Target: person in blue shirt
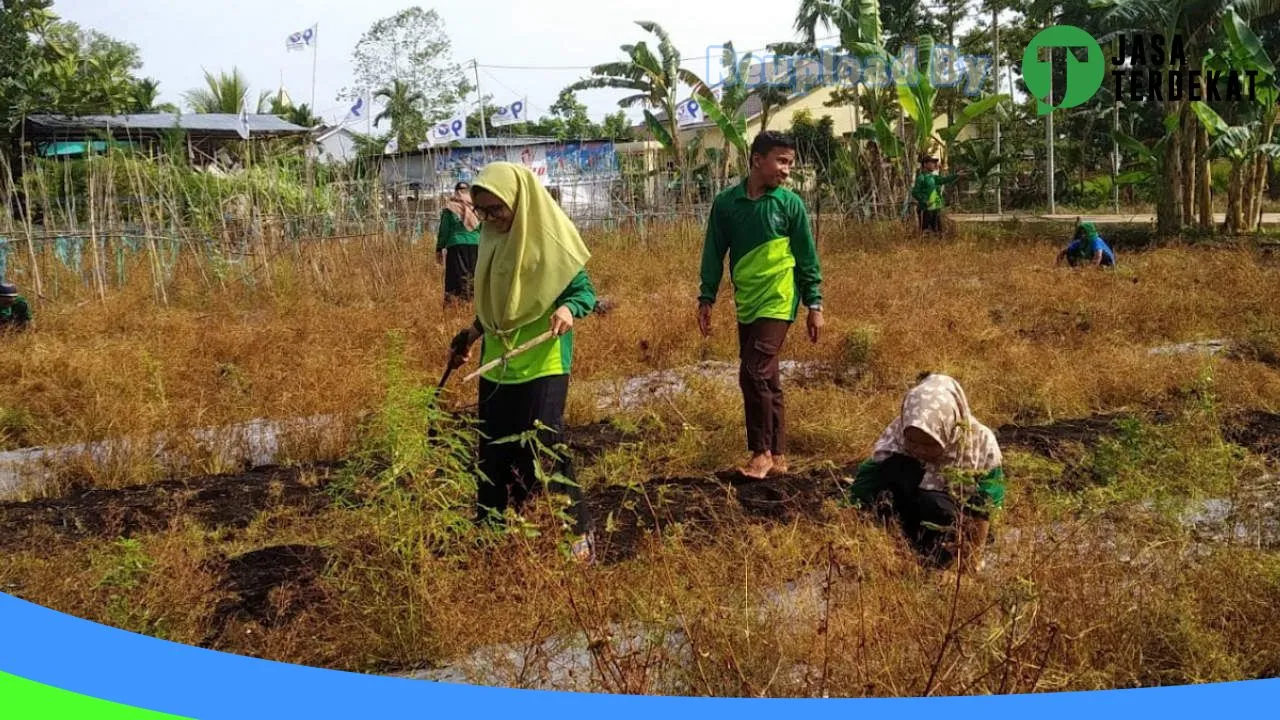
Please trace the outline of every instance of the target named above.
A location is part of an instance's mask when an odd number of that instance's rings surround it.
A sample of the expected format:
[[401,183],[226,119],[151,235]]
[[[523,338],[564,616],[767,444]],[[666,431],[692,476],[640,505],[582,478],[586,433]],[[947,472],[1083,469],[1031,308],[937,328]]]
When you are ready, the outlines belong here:
[[1099,234],[1093,222],[1078,222],[1072,244],[1060,252],[1054,264],[1060,264],[1064,257],[1073,268],[1085,264],[1101,267],[1114,267],[1116,263],[1114,252]]

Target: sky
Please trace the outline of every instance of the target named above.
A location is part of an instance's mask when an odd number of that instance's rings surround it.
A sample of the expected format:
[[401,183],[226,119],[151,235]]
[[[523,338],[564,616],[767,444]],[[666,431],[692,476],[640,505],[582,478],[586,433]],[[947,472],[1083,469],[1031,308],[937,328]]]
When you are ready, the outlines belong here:
[[[664,26],[685,59],[684,66],[705,78],[708,68],[708,48],[731,40],[739,51],[763,48],[766,43],[794,39],[793,23],[797,2],[760,3],[748,11],[741,0],[561,0],[551,3],[511,0],[453,1],[422,7],[436,9],[451,40],[453,61],[465,65],[472,83],[477,82],[471,60],[479,61],[479,85],[498,104],[527,97],[532,117],[547,115],[561,88],[587,75],[589,65],[624,59],[619,46],[649,37],[634,21],[653,20]],[[287,52],[286,37],[318,23],[315,63],[315,112],[332,123],[344,118],[350,103],[336,99],[340,90],[351,83],[351,54],[362,33],[375,21],[412,5],[404,0],[120,0],[55,0],[54,11],[61,17],[138,46],[144,64],[139,73],[159,80],[161,99],[182,106],[181,93],[203,85],[203,68],[214,72],[239,67],[249,80],[253,98],[263,89],[274,91],[283,83],[295,104],[311,104],[313,51]],[[592,89],[577,94],[595,121],[618,109],[616,103],[626,92]],[[719,54],[709,61],[718,72]],[[486,66],[520,66],[534,69]]]

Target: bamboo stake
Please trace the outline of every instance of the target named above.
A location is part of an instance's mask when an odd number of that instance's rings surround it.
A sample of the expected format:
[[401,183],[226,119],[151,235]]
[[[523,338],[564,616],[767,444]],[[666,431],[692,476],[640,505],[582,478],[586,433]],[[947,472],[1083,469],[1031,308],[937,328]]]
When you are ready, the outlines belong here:
[[547,330],[534,338],[509,351],[505,354],[481,366],[475,371],[464,378],[464,382],[468,382],[488,371],[548,340],[554,336],[551,330]]
[[88,193],[89,233],[93,256],[95,286],[98,292],[100,302],[105,303],[105,292],[103,270],[98,245],[96,207],[96,183],[94,182],[95,174],[91,169],[88,173]]

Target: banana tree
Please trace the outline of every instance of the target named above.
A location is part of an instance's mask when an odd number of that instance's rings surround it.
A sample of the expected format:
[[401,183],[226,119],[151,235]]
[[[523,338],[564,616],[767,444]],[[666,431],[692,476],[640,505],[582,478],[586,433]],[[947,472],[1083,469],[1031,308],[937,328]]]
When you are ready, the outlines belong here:
[[[681,55],[661,25],[648,21],[636,21],[637,25],[658,38],[658,55],[654,53],[644,41],[621,46],[622,51],[627,55],[627,60],[600,64],[591,68],[592,77],[572,83],[565,89],[573,91],[601,88],[630,90],[635,93],[618,101],[621,108],[644,106],[645,125],[651,134],[669,153],[673,161],[682,172],[687,171],[678,125],[677,109],[681,101],[681,84],[705,90],[705,84],[692,72],[680,67]],[[663,112],[665,119],[659,119],[650,108]]]
[[934,130],[939,115],[935,113],[935,102],[938,93],[932,83],[933,71],[933,53],[934,41],[928,35],[919,37],[918,44],[919,61],[923,66],[899,78],[897,88],[899,103],[904,114],[912,121],[914,128],[914,146],[907,148],[915,153],[932,150],[934,145],[940,145],[948,151],[968,125],[1010,98],[1008,95],[992,95],[968,103],[950,125]]
[[[801,0],[794,25],[795,30],[802,35],[803,43],[792,44],[808,53],[816,52],[817,28],[834,29],[838,32],[841,48],[865,64],[876,63],[886,69],[893,65],[884,44],[880,0]],[[861,127],[854,134],[855,139],[874,140],[876,144],[866,148],[871,166],[872,200],[874,205],[890,205],[894,190],[892,167],[886,168],[883,160],[901,158],[901,146],[892,132],[882,132],[888,125],[885,120],[891,100],[888,91],[871,89],[868,93],[865,85],[853,91],[837,93],[847,102],[856,102],[865,97],[867,116],[877,120]]]
[[1275,126],[1280,118],[1280,87],[1277,80],[1277,68],[1258,37],[1233,7],[1223,14],[1223,23],[1228,50],[1226,58],[1213,52],[1206,60],[1206,65],[1215,69],[1226,67],[1257,71],[1255,86],[1257,99],[1246,114],[1253,120],[1245,127],[1252,127],[1255,134],[1246,141],[1246,146],[1252,146],[1255,150],[1243,172],[1241,180],[1241,208],[1245,216],[1245,229],[1254,229],[1258,223],[1267,175],[1267,168],[1272,158],[1270,151]]
[[[1167,38],[1179,36],[1183,39],[1187,57],[1200,57],[1212,43],[1218,26],[1214,20],[1240,11],[1251,17],[1266,17],[1274,14],[1280,6],[1275,0],[1171,0],[1158,2],[1151,0],[1092,0],[1091,5],[1095,10],[1105,10],[1102,20],[1114,32],[1098,38],[1100,42],[1108,42],[1113,36],[1123,33],[1159,34]],[[1187,165],[1182,158],[1187,144],[1184,136],[1197,128],[1196,115],[1190,110],[1188,98],[1178,100],[1165,98],[1162,102],[1165,114],[1176,114],[1180,120],[1170,131],[1175,137],[1175,141],[1164,145],[1166,156],[1162,164],[1165,177],[1158,187],[1157,228],[1159,234],[1167,236],[1175,233],[1187,215],[1182,207],[1192,201],[1186,196],[1186,189],[1194,183],[1184,176],[1188,168],[1196,168],[1195,164]],[[1211,208],[1201,207],[1202,213],[1208,214]]]
[[1255,120],[1242,125],[1229,126],[1213,109],[1203,102],[1191,102],[1192,109],[1213,140],[1209,148],[1214,155],[1225,158],[1231,163],[1226,220],[1226,230],[1230,233],[1252,228],[1256,222],[1256,215],[1250,215],[1251,207],[1247,185],[1253,182],[1253,171],[1255,164],[1261,164],[1265,168],[1265,163],[1280,156],[1280,144],[1264,141],[1265,134],[1260,121]]
[[1169,113],[1163,119],[1164,134],[1150,146],[1120,130],[1113,130],[1111,135],[1127,159],[1128,169],[1116,175],[1115,184],[1119,187],[1131,187],[1142,186],[1159,195],[1166,179],[1165,164],[1169,156],[1168,145],[1178,140],[1174,136],[1174,132],[1179,126],[1181,119],[1177,113]]
[[731,42],[726,42],[721,61],[727,77],[722,83],[719,100],[704,86],[695,87],[695,97],[704,115],[716,124],[724,141],[724,148],[719,154],[720,178],[728,179],[730,162],[735,156],[728,152],[730,148],[736,151],[736,170],[740,176],[745,174],[748,145],[746,138],[746,119],[743,109],[751,93],[748,81],[753,58],[750,52],[739,59]]

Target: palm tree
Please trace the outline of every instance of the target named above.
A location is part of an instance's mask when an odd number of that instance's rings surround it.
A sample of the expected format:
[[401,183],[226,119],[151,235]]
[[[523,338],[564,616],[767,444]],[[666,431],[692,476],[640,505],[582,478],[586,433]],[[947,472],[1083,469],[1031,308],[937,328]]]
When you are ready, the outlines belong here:
[[[192,111],[198,113],[219,113],[234,114],[239,113],[242,105],[247,103],[250,89],[247,80],[238,68],[233,68],[230,73],[222,71],[216,76],[205,70],[204,74],[206,87],[194,89],[185,93],[183,97]],[[270,93],[265,91],[259,94],[254,112],[263,114]]]
[[305,103],[295,107],[291,107],[282,115],[282,119],[292,124],[307,128],[313,128],[320,124],[324,121],[313,114],[310,107]]
[[[591,68],[592,77],[577,81],[565,89],[572,91],[601,88],[630,90],[635,93],[620,100],[618,104],[624,109],[644,105],[646,125],[655,138],[668,150],[672,158],[680,167],[683,177],[687,176],[687,163],[680,138],[677,111],[681,98],[681,84],[689,85],[697,94],[707,97],[712,96],[705,83],[693,73],[679,66],[681,57],[665,30],[659,24],[649,21],[636,21],[637,25],[658,39],[658,55],[654,55],[645,41],[621,46],[627,60],[601,64]],[[650,108],[659,110],[664,116],[661,120]]]
[[408,148],[418,140],[417,136],[425,131],[425,120],[421,108],[426,99],[421,92],[413,90],[410,85],[396,78],[391,85],[375,91],[374,98],[385,101],[385,107],[374,119],[374,127],[379,126],[383,120],[389,120],[392,132],[396,137],[400,147]]

